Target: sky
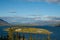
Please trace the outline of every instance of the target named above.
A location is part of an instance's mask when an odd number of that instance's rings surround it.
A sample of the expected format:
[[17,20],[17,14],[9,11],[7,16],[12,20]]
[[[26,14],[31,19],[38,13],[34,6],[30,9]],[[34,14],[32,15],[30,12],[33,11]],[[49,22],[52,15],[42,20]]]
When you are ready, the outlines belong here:
[[14,17],[27,16],[51,16],[60,17],[60,0],[0,0],[0,17]]

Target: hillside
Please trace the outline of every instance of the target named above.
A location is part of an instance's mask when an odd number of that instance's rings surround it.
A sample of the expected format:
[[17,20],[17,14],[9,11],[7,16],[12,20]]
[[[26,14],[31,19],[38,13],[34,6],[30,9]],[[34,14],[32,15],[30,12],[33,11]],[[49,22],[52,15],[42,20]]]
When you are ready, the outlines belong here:
[[0,20],[0,26],[5,26],[9,25],[9,23],[1,19]]

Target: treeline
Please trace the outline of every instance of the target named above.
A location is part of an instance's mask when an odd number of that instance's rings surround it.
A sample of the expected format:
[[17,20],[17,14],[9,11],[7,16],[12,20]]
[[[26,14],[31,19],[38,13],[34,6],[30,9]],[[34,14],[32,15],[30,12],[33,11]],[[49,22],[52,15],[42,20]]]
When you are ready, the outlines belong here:
[[[21,35],[17,36],[14,35],[13,38],[13,40],[19,40],[23,39],[24,40],[26,38],[23,36],[19,36]],[[1,35],[0,36],[0,40],[10,40],[8,35],[5,36]]]
[[8,35],[6,36],[0,35],[0,40],[8,40]]

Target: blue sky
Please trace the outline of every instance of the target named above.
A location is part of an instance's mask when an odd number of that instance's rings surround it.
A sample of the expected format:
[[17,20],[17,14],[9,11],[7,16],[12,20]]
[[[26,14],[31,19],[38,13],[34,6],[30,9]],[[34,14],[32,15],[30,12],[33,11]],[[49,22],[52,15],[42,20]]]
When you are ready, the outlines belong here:
[[60,18],[60,1],[58,0],[54,1],[56,0],[51,1],[53,0],[47,0],[49,1],[44,0],[46,1],[36,0],[31,0],[33,1],[29,0],[0,0],[0,16],[3,16],[1,17],[5,16],[9,17],[8,16],[10,17],[13,16],[19,16],[17,17],[22,16],[27,16],[34,15],[47,16],[59,16]]

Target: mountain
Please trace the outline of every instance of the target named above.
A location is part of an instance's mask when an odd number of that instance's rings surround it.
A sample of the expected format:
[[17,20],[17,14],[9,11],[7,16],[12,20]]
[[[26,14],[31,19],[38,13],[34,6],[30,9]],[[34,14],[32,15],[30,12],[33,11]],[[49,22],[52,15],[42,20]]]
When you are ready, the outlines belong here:
[[9,23],[1,19],[0,20],[0,26],[8,26],[9,24]]
[[37,25],[41,26],[48,25],[50,26],[60,23],[60,21],[54,20],[40,20],[40,17],[39,20],[36,20],[36,18],[31,18],[19,17],[0,17],[2,19],[13,25],[19,25],[23,24],[26,25],[24,24],[29,25],[29,24],[32,25]]

